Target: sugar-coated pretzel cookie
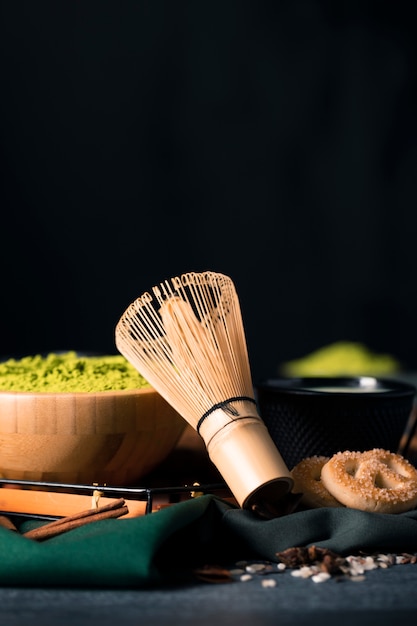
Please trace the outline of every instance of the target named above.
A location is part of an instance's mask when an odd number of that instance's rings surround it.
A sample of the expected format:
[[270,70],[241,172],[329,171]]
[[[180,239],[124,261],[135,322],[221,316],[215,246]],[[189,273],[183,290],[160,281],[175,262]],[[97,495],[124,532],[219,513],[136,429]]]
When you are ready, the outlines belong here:
[[356,452],[346,451],[337,453],[324,464],[321,471],[321,480],[329,492],[339,501],[347,507],[371,512],[390,513],[399,513],[413,509],[417,504],[417,469],[402,456],[382,449],[378,448],[364,452]]
[[292,469],[291,474],[294,481],[293,493],[302,493],[301,503],[308,507],[316,508],[323,507],[339,507],[344,506],[332,496],[323,484],[321,480],[321,471],[324,464],[329,461],[329,457],[323,456],[312,456],[301,461]]

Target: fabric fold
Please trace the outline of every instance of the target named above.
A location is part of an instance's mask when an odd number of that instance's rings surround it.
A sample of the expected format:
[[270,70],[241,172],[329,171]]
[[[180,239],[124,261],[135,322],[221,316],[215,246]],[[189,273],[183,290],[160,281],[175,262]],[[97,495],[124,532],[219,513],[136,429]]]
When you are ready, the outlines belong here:
[[[176,504],[146,516],[136,518],[98,521],[42,542],[30,540],[15,532],[0,527],[0,584],[4,586],[133,588],[182,583],[193,580],[193,569],[206,564],[228,564],[234,561],[254,558],[274,560],[277,553],[290,547],[314,545],[328,548],[342,554],[366,551],[384,550],[391,551],[417,551],[417,510],[399,515],[384,515],[347,509],[321,509],[302,511],[270,520],[262,520],[252,513],[235,507],[213,495],[205,495],[188,501]],[[23,532],[30,525],[26,521],[19,530]]]

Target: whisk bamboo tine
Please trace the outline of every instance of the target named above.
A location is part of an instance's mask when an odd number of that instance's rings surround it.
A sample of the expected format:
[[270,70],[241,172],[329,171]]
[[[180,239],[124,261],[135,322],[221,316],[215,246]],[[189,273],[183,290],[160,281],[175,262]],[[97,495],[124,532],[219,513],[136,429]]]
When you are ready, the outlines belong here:
[[116,326],[116,347],[148,381],[202,436],[210,457],[225,479],[238,502],[245,508],[280,499],[290,491],[292,482],[289,472],[256,409],[245,335],[238,297],[232,280],[226,275],[213,272],[196,273],[192,272],[164,281],[139,297],[127,309]]

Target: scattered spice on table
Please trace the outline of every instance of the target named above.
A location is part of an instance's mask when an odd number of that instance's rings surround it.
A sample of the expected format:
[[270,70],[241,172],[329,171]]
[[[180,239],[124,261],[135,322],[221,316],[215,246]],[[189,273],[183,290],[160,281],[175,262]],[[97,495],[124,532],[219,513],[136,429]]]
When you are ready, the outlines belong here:
[[223,566],[209,565],[196,569],[194,573],[200,581],[210,583],[241,582],[247,582],[260,578],[260,584],[265,588],[275,587],[278,583],[277,575],[289,570],[294,578],[310,579],[315,583],[321,583],[331,579],[339,581],[348,580],[355,582],[363,582],[366,578],[366,573],[379,568],[383,570],[396,565],[407,564],[417,564],[417,553],[376,553],[372,554],[362,553],[347,556],[343,556],[327,549],[312,546],[310,547],[294,547],[277,553],[277,562],[265,561],[241,561],[228,568]]

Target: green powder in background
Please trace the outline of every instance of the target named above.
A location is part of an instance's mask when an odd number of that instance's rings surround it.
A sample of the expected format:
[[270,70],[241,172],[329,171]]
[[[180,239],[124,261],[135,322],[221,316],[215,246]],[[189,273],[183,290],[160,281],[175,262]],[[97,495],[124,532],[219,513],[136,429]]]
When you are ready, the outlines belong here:
[[388,354],[375,353],[359,342],[339,341],[321,348],[301,358],[282,364],[279,369],[282,375],[291,377],[328,376],[361,376],[365,375],[376,376],[390,375],[397,373],[401,370],[401,364],[396,358]]
[[121,355],[97,356],[82,356],[73,351],[60,354],[51,353],[45,357],[38,355],[24,357],[18,360],[10,359],[0,363],[0,390],[7,391],[50,392],[92,392],[114,390],[136,389],[151,386],[147,382],[127,360]]

